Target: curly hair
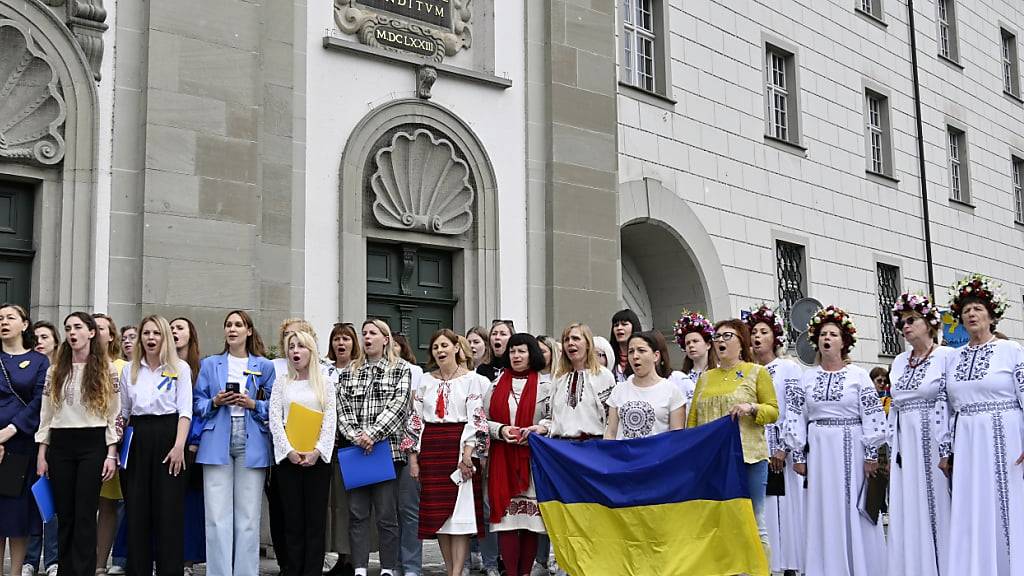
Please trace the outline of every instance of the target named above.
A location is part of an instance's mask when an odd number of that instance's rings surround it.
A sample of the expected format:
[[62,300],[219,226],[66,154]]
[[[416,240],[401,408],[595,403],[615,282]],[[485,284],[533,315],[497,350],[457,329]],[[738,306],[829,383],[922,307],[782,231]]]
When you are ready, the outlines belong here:
[[[88,355],[81,382],[82,403],[92,412],[97,415],[104,415],[117,392],[115,378],[111,373],[113,369],[107,356],[107,352],[96,336],[97,329],[95,319],[87,313],[79,311],[70,313],[64,320],[65,327],[72,318],[79,319],[94,335],[90,338]],[[72,349],[69,341],[65,339],[58,350],[56,360],[50,375],[49,390],[50,398],[54,405],[59,407],[64,401],[64,388],[67,384],[72,371]]]

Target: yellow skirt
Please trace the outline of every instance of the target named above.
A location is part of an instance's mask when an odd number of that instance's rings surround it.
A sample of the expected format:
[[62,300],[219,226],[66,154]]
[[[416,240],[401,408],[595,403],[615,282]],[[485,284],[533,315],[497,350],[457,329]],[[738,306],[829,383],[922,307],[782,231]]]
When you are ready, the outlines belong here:
[[110,480],[103,483],[100,492],[100,497],[111,500],[122,500],[123,496],[119,479],[119,471],[115,471],[114,475]]

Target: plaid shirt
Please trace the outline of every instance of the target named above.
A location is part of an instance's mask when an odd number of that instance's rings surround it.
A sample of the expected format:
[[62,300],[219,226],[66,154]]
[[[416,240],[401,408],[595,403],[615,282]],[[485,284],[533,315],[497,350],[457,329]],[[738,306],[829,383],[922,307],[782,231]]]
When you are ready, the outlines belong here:
[[345,368],[340,372],[337,389],[338,429],[347,440],[353,442],[360,433],[365,433],[375,442],[385,439],[389,441],[393,460],[397,462],[403,462],[407,459],[400,449],[410,399],[411,371],[407,363],[401,359],[389,366],[385,357],[376,362],[364,363],[357,369]]

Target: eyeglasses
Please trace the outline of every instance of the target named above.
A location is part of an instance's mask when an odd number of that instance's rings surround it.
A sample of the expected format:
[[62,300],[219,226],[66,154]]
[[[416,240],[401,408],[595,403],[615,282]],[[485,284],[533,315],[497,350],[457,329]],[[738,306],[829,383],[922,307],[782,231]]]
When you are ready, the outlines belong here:
[[904,325],[911,326],[920,318],[916,316],[910,316],[905,319],[897,320],[895,324],[898,329],[903,329]]
[[738,335],[733,332],[724,332],[722,333],[717,333],[712,336],[712,340],[716,342],[728,342]]
[[515,332],[513,320],[507,319],[493,319],[491,324],[492,330],[495,325],[502,324],[506,324],[511,332]]

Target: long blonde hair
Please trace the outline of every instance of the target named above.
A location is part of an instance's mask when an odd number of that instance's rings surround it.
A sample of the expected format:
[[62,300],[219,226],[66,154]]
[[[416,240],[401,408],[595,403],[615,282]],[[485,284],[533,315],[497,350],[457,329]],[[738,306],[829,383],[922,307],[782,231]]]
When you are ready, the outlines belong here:
[[[145,357],[145,351],[141,339],[144,326],[148,323],[154,323],[162,338],[162,342],[159,354],[160,365],[172,368],[176,374],[180,373],[179,359],[177,353],[169,323],[164,317],[157,315],[151,315],[144,318],[140,323],[138,329],[139,340],[132,352],[131,369],[131,378],[129,384],[134,384],[138,377],[142,361]],[[149,366],[150,370],[155,370],[158,366]]]
[[[297,331],[290,335],[286,341],[286,346],[294,340],[297,345],[307,349],[310,353],[308,371],[308,381],[322,409],[326,406],[326,393],[323,375],[318,364],[320,357],[316,340],[309,332]],[[298,379],[298,373],[292,363],[289,355],[287,359],[288,373],[285,386]]]
[[[600,372],[601,365],[597,357],[593,334],[590,328],[587,324],[577,323],[571,323],[563,331],[561,337],[561,361],[557,363],[557,367],[554,373],[554,377],[557,378],[573,371],[573,367],[571,359],[569,358],[565,348],[565,341],[573,329],[579,330],[585,340],[587,347],[585,366],[586,371],[596,375]],[[616,360],[609,358],[608,361],[610,366]]]
[[[379,319],[368,319],[363,322],[362,328],[370,324],[374,325],[386,339],[383,352],[383,357],[386,358],[389,366],[394,366],[401,359],[394,349],[393,343],[394,341],[390,328],[387,323]],[[363,366],[367,361],[367,356],[364,348],[361,358],[351,360],[353,369],[357,369]]]

